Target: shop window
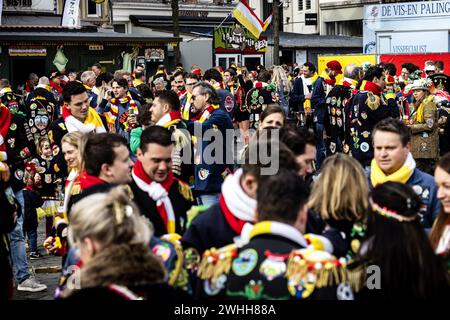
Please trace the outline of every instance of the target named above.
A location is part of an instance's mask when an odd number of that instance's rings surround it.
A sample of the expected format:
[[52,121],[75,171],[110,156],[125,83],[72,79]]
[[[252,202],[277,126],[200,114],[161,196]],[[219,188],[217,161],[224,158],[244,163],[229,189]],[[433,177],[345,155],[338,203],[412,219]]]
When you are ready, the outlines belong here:
[[298,0],[298,11],[303,11],[304,9],[304,1],[302,0]]
[[85,0],[86,4],[87,17],[101,17],[102,15],[102,5],[100,4],[98,4],[91,0]]

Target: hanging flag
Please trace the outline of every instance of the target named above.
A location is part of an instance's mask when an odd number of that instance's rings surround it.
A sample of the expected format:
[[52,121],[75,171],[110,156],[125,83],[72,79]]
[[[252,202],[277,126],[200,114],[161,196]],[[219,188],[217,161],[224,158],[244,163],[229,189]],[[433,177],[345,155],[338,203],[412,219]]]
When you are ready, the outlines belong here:
[[263,31],[266,31],[272,20],[273,14],[274,13],[271,13],[264,22],[263,25]]
[[61,25],[66,27],[73,28],[79,28],[81,27],[80,18],[80,0],[66,0],[65,3],[63,16]]
[[264,25],[263,22],[259,19],[252,9],[249,6],[245,0],[241,0],[233,11],[233,17],[246,28],[259,40],[260,34],[265,30],[263,29]]

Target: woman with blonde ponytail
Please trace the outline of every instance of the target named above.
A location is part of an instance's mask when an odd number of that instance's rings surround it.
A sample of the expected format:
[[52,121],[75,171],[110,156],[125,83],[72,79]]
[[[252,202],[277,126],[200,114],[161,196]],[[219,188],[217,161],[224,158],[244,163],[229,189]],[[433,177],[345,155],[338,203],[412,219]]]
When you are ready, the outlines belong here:
[[153,233],[151,223],[141,214],[136,206],[131,200],[125,187],[118,186],[105,193],[97,193],[82,199],[73,206],[70,215],[69,238],[70,244],[79,249],[81,267],[68,279],[66,288],[62,294],[64,298],[79,300],[139,300],[166,301],[177,300],[180,294],[167,284],[167,273],[160,259],[152,253],[149,243]]

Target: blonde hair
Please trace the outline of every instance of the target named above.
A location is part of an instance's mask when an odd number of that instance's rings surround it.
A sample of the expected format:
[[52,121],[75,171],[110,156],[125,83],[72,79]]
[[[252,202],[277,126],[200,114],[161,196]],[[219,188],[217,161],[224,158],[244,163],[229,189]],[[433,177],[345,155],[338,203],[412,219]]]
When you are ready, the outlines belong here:
[[368,183],[362,167],[356,160],[344,154],[339,153],[326,159],[318,180],[313,186],[308,206],[320,214],[323,219],[330,219],[355,221],[364,219],[368,206],[368,200],[369,192]]
[[275,84],[279,87],[282,83],[284,91],[289,92],[292,90],[292,85],[288,78],[285,70],[284,70],[282,66],[273,66],[273,71],[272,75],[271,82]]
[[80,140],[83,134],[79,131],[76,131],[72,132],[65,134],[61,140],[61,146],[62,144],[63,143],[67,143],[73,146],[79,150],[80,142]]
[[153,232],[151,224],[145,217],[141,215],[137,207],[130,199],[129,194],[124,186],[118,186],[105,193],[97,193],[89,196],[81,200],[73,206],[70,216],[69,233],[69,240],[73,245],[78,240],[89,238],[98,242],[104,247],[120,244],[139,244],[148,245]]

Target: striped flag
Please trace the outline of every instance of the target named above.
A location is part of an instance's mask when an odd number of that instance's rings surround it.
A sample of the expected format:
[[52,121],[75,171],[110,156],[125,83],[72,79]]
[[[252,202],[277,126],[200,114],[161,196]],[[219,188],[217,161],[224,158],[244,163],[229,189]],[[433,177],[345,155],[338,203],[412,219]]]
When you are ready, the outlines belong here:
[[237,6],[233,11],[233,17],[246,28],[259,40],[260,35],[264,30],[264,24],[257,16],[254,12],[249,6],[245,0],[241,0]]
[[273,14],[274,13],[271,13],[264,22],[263,25],[263,31],[267,31],[266,30],[270,24],[272,20]]

